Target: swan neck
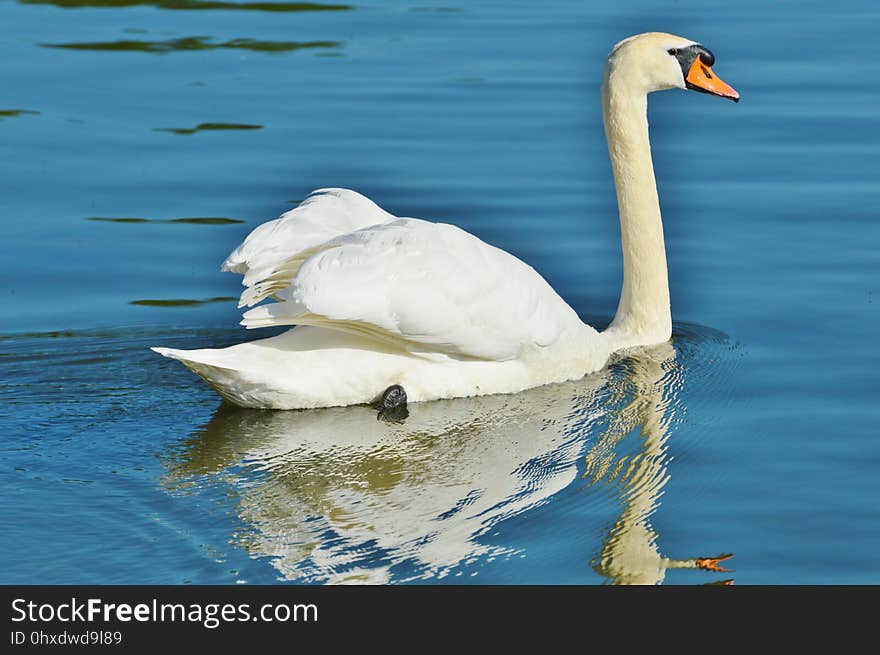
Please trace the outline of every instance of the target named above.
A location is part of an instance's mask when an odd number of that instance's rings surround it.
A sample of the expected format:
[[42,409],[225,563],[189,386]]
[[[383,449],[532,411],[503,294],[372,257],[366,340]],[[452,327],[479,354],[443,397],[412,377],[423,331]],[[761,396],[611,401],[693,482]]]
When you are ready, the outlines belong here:
[[620,340],[620,347],[655,344],[667,341],[671,336],[671,317],[667,267],[662,221],[651,155],[647,115],[647,95],[636,82],[609,69],[602,86],[604,124],[615,183],[619,212],[623,260],[623,280],[620,301],[615,317],[607,331]]

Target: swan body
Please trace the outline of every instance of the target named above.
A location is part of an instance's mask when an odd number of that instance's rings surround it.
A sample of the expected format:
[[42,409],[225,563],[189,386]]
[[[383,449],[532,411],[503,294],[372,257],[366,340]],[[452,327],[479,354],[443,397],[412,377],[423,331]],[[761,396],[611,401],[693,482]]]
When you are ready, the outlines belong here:
[[[283,325],[298,326],[278,336],[223,348],[182,351],[157,347],[157,353],[179,359],[211,384],[228,400],[245,407],[304,408],[372,402],[389,386],[400,383],[410,401],[515,392],[544,384],[578,378],[603,366],[610,352],[605,338],[583,322],[538,273],[515,257],[454,226],[391,216],[353,190],[323,189],[312,194],[300,207],[256,229],[224,264],[224,269],[243,273],[248,287],[242,294],[241,305],[251,305],[271,294],[277,302],[248,309],[241,323],[250,328]],[[382,221],[312,245],[326,234],[327,218],[347,217],[341,231],[363,218]]]
[[[581,377],[603,367],[612,353],[625,348],[662,343],[671,337],[671,318],[662,225],[650,153],[646,112],[646,93],[666,88],[693,88],[690,74],[712,54],[694,42],[667,34],[649,33],[622,41],[611,51],[602,86],[603,114],[619,204],[624,263],[623,287],[617,313],[610,327],[601,333],[585,323],[535,270],[513,256],[452,225],[393,216],[362,195],[347,189],[319,189],[293,210],[256,228],[223,264],[222,270],[242,274],[245,288],[238,306],[248,308],[241,323],[249,328],[290,325],[295,327],[277,336],[219,349],[181,350],[154,347],[155,352],[181,361],[215,388],[223,397],[239,406],[290,409],[373,403],[390,385],[402,385],[410,401],[509,393]],[[735,92],[707,72],[709,81]]]

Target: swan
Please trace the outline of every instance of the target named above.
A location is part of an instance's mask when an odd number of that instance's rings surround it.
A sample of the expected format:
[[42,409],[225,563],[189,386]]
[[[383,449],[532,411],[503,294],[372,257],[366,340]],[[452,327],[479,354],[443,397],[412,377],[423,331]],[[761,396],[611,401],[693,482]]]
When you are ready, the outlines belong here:
[[362,195],[348,189],[319,189],[307,197],[298,207],[254,229],[223,263],[221,270],[242,274],[245,288],[240,299],[244,327],[296,326],[280,335],[218,349],[181,350],[157,347],[152,350],[182,362],[233,404],[256,408],[299,409],[374,403],[387,407],[407,402],[516,392],[556,382],[577,379],[602,368],[615,351],[667,342],[671,336],[671,314],[663,231],[650,148],[647,115],[647,93],[673,88],[691,89],[738,101],[740,95],[713,73],[714,56],[707,48],[691,40],[664,33],[644,33],[616,43],[608,56],[601,89],[604,126],[617,194],[623,254],[623,284],[614,321],[602,333],[581,321],[575,312],[535,270],[517,258],[452,225],[393,216]]

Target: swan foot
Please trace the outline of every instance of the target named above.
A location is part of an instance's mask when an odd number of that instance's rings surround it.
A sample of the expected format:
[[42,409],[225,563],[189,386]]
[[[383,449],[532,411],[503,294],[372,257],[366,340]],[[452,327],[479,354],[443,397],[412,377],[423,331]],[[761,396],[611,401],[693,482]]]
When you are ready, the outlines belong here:
[[712,558],[697,558],[695,561],[697,568],[717,572],[730,572],[730,570],[723,567],[720,563],[730,559],[735,555],[732,553],[728,553]]
[[407,396],[403,387],[399,385],[392,385],[385,390],[381,395],[377,405],[378,412],[377,419],[394,423],[401,423],[408,417],[409,413],[407,407]]

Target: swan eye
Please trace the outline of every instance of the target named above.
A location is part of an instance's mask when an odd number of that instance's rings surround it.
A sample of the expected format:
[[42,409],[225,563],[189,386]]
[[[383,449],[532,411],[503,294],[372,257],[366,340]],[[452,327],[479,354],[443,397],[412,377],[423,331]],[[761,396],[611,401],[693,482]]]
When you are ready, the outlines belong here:
[[672,48],[668,50],[668,54],[669,54],[676,57],[679,51],[677,48]]

